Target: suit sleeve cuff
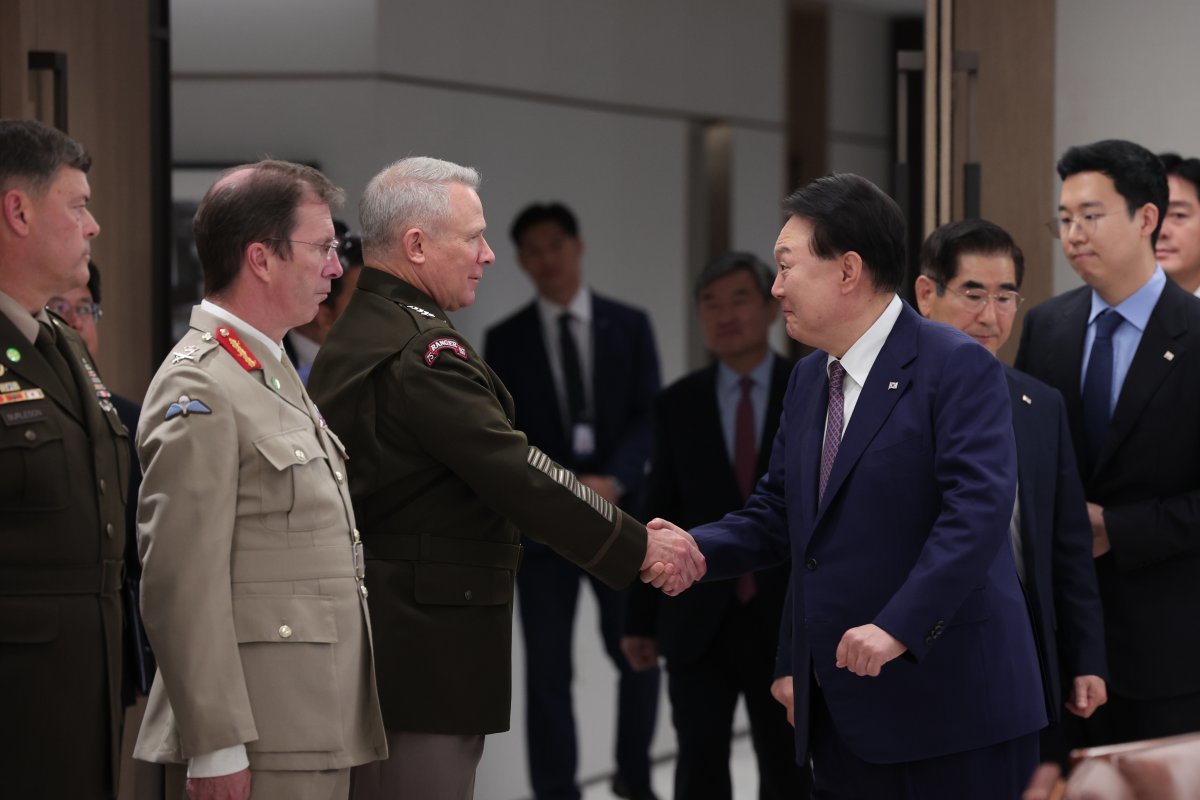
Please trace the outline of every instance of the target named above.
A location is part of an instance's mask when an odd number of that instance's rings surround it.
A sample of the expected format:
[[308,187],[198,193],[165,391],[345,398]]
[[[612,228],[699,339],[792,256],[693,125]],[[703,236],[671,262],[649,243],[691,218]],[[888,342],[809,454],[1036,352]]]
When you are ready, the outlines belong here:
[[209,753],[196,756],[190,759],[187,774],[188,778],[205,778],[218,777],[235,773],[249,767],[248,757],[243,743]]

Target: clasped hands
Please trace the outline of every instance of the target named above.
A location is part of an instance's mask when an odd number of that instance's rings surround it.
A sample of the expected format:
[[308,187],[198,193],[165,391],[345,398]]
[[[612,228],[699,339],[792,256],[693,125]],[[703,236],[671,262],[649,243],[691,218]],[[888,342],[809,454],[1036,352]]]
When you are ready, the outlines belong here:
[[647,545],[646,554],[641,566],[640,577],[642,581],[660,589],[669,596],[678,595],[702,577],[706,571],[705,560],[691,535],[674,524],[656,517],[647,524]]

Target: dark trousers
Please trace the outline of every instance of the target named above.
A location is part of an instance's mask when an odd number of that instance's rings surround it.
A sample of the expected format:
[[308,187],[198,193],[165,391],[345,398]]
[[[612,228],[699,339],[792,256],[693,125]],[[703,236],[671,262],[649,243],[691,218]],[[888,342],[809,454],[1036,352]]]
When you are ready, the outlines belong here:
[[634,790],[650,787],[649,750],[656,720],[660,678],[659,671],[634,672],[620,650],[626,603],[626,593],[613,590],[544,546],[526,543],[525,556],[517,579],[526,655],[527,741],[531,785],[537,800],[578,800],[581,794],[577,783],[577,742],[571,689],[573,630],[581,575],[592,585],[599,611],[601,632],[607,653],[619,671],[616,745],[617,774]]
[[759,776],[759,800],[795,800],[808,797],[811,790],[811,775],[796,764],[794,734],[783,707],[769,694],[775,665],[777,631],[766,631],[762,615],[754,613],[757,598],[744,606],[732,599],[712,644],[702,657],[681,665],[668,659],[668,686],[678,746],[674,791],[674,800],[729,800],[733,797],[729,766],[732,725],[739,694],[745,699]]
[[[819,688],[812,682],[810,710],[810,737],[814,777],[813,800],[994,800],[1014,800],[1021,796],[1038,762],[1038,736],[1036,732],[987,747],[922,760],[890,764],[874,764],[861,760],[844,744],[837,731]],[[929,720],[920,724],[936,724],[936,720]]]
[[1090,719],[1082,722],[1084,746],[1095,746],[1128,742],[1188,733],[1200,732],[1200,693],[1158,699],[1144,700],[1125,697],[1115,693],[1110,689],[1108,702],[1097,710]]

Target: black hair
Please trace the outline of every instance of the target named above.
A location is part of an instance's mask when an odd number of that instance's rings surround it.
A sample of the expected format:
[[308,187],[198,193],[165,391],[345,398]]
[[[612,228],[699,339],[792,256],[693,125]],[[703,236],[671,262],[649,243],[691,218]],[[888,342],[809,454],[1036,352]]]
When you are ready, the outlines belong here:
[[1020,289],[1023,281],[1025,266],[1023,253],[1006,230],[991,222],[981,219],[970,219],[945,224],[933,231],[923,244],[920,253],[920,273],[937,282],[939,295],[943,294],[946,286],[957,276],[961,257],[968,255],[1000,255],[1010,257],[1014,263],[1016,288]]
[[1158,210],[1158,223],[1151,237],[1151,246],[1155,246],[1166,211],[1169,195],[1165,169],[1162,161],[1146,148],[1131,141],[1112,139],[1069,148],[1058,161],[1056,168],[1060,179],[1064,180],[1073,175],[1085,172],[1097,172],[1105,175],[1111,179],[1117,192],[1125,199],[1130,217],[1146,204],[1154,204]]

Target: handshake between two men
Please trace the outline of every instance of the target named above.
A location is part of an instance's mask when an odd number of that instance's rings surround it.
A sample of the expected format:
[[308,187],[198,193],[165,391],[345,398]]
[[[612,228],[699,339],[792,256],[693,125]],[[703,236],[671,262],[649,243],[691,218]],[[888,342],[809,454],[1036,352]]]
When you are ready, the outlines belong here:
[[705,575],[706,569],[705,559],[692,536],[686,531],[663,519],[655,518],[647,524],[647,550],[640,572],[640,579],[670,596],[677,596]]

